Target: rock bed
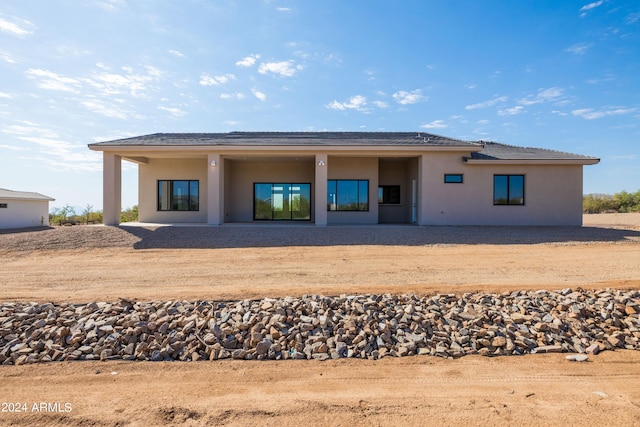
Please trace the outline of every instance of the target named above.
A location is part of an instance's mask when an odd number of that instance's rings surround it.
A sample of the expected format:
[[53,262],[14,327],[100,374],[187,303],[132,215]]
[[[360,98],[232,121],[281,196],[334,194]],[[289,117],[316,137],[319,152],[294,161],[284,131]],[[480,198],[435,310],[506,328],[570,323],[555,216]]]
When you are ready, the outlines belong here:
[[136,302],[122,299],[112,303],[66,304],[0,303],[0,364],[6,365],[75,360],[111,360],[190,361],[228,359],[335,359],[348,357],[374,359],[391,356],[429,355],[454,358],[470,354],[493,356],[548,352],[597,353],[604,350],[625,349],[638,350],[640,346],[640,291],[564,289],[560,291],[519,291],[501,294],[467,293],[462,295],[442,294],[432,296],[398,295],[346,295],[330,297],[316,295],[293,298],[250,300],[227,302],[205,301]]

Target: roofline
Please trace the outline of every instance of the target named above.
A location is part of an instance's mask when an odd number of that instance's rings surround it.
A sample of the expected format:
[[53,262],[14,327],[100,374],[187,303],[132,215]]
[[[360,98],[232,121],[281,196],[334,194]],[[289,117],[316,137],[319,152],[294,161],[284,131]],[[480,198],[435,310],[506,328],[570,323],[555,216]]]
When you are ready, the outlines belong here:
[[463,158],[464,162],[471,165],[492,165],[496,164],[501,165],[520,165],[524,164],[539,165],[592,165],[600,163],[600,159],[596,158],[574,159],[479,159]]
[[211,145],[166,145],[162,144],[154,145],[150,144],[130,145],[125,145],[102,143],[88,144],[89,149],[94,151],[131,153],[132,152],[184,152],[205,154],[215,152],[231,153],[236,152],[259,152],[263,153],[274,152],[320,152],[373,151],[391,152],[395,151],[412,152],[435,151],[454,151],[471,152],[480,151],[484,148],[480,145],[475,146],[468,143],[464,145],[440,145],[424,146],[395,144],[391,145],[326,145],[322,144],[288,145],[239,145],[231,144],[225,145],[221,144]]

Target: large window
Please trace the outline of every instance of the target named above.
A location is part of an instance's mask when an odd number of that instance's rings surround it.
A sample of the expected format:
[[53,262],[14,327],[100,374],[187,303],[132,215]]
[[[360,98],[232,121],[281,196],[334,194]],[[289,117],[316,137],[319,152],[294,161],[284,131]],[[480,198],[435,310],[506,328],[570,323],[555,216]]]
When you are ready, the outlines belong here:
[[494,205],[525,205],[524,175],[494,175]]
[[158,180],[158,205],[157,207],[159,211],[199,211],[199,181],[195,180]]
[[311,185],[307,183],[254,183],[254,220],[311,220],[311,205],[310,201]]
[[400,185],[382,185],[378,187],[378,204],[400,204]]
[[327,211],[369,211],[369,180],[328,180]]

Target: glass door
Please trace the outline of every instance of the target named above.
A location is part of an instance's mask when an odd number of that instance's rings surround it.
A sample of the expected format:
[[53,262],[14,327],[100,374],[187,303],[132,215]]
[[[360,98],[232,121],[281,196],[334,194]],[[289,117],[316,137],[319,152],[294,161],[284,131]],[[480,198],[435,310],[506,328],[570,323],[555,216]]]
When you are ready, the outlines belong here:
[[254,220],[311,220],[311,185],[307,183],[254,183]]

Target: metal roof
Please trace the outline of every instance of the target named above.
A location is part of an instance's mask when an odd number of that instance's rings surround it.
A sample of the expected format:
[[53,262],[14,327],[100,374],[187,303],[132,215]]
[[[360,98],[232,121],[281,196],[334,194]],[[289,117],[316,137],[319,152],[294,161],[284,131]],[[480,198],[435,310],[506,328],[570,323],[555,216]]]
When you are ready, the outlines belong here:
[[14,191],[6,189],[0,188],[0,199],[10,199],[33,200],[42,200],[53,201],[56,199],[34,192],[30,192]]
[[253,146],[259,147],[280,146],[425,146],[443,146],[479,148],[480,144],[476,142],[467,141],[421,132],[232,132],[228,133],[160,133],[102,142],[88,145],[92,147],[109,146]]

